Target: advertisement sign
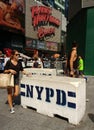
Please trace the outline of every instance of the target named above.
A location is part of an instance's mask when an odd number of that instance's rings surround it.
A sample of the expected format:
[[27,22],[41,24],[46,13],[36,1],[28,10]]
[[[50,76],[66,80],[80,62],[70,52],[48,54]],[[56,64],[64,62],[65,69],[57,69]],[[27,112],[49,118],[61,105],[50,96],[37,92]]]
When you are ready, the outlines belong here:
[[[42,6],[32,6],[31,8],[31,12],[32,24],[33,28],[37,30],[37,35],[38,39],[43,39],[43,40],[53,35],[55,35],[55,27],[59,27],[60,25],[60,20],[53,16],[52,13],[52,9],[48,7]],[[45,27],[43,26],[46,25],[48,26],[48,24],[53,26]]]
[[33,39],[29,39],[29,37],[26,41],[26,48],[35,48],[36,50],[37,46],[37,40]]
[[33,0],[29,0],[27,1],[26,2],[26,18],[25,16],[26,20],[25,19],[26,23],[26,36],[30,38],[37,39],[43,41],[47,41],[60,43],[61,29],[61,27],[62,23],[61,25],[62,16],[61,12],[60,12],[53,8],[46,6],[43,5],[38,3]]
[[58,51],[58,43],[54,42],[49,42],[37,40],[38,39],[27,38],[26,43],[26,48],[30,48],[33,49],[31,48],[35,49],[46,50],[54,51]]
[[2,30],[7,30],[11,32],[14,32],[24,34],[25,24],[25,20],[24,5],[24,0],[6,0],[8,1],[4,0],[0,0],[0,28],[4,29]]
[[47,42],[46,44],[46,48],[47,50],[56,51],[58,50],[58,44],[53,42]]
[[47,50],[46,49],[46,43],[43,41],[37,40],[37,49]]

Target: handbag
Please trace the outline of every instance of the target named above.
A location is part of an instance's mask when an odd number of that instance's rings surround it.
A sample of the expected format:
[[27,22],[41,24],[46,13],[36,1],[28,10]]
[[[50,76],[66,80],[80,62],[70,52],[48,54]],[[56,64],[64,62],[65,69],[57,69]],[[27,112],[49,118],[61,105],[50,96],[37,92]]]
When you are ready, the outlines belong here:
[[10,72],[10,74],[2,73],[0,75],[0,88],[3,88],[14,87],[14,74],[13,76]]

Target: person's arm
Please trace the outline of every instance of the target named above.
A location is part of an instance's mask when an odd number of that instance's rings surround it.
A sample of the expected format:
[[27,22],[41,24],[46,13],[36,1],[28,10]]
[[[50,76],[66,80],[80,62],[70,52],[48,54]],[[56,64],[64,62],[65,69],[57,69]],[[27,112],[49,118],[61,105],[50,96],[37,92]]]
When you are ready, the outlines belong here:
[[76,54],[76,51],[74,49],[71,54],[70,61],[69,60],[70,64],[70,75],[73,75],[74,73],[73,62],[74,62],[76,57],[75,58]]
[[4,73],[7,73],[16,74],[16,71],[11,69],[6,69],[8,70],[4,70]]

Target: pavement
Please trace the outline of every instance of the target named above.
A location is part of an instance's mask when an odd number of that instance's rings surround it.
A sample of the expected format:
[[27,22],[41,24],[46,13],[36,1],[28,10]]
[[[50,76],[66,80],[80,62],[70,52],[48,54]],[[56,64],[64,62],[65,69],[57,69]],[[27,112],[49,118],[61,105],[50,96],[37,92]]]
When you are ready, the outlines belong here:
[[94,130],[94,77],[90,76],[88,76],[88,78],[86,86],[86,95],[88,100],[90,101],[86,102],[86,111],[84,116],[82,120],[79,124],[80,125],[74,125],[69,123],[66,119],[59,117],[48,117],[48,116],[37,113],[34,109],[29,108],[25,109],[26,108],[21,107],[20,100],[20,96],[18,96],[16,100],[15,111],[16,111],[15,114],[10,114],[9,109],[9,108],[8,104],[5,104],[5,103],[7,99],[7,94],[6,89],[0,89],[0,130]]

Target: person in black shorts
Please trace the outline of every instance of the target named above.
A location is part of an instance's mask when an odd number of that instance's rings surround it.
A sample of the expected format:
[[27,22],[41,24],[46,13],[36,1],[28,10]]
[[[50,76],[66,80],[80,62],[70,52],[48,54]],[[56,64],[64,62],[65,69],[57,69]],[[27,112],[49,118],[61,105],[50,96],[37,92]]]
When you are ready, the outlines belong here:
[[72,44],[72,49],[70,53],[69,54],[67,62],[67,67],[69,72],[69,76],[74,77],[76,76],[76,73],[78,65],[77,51],[77,44],[78,43],[74,42]]
[[[13,100],[15,96],[18,96],[19,92],[19,72],[22,71],[23,73],[24,74],[25,74],[25,70],[24,72],[21,62],[19,60],[19,52],[17,50],[13,50],[11,54],[10,60],[8,60],[4,68],[4,72],[6,73],[10,73],[14,75],[14,87],[7,88],[8,96],[8,101],[10,108],[10,113],[14,113],[15,112],[13,106]],[[14,88],[14,92],[13,90]]]

